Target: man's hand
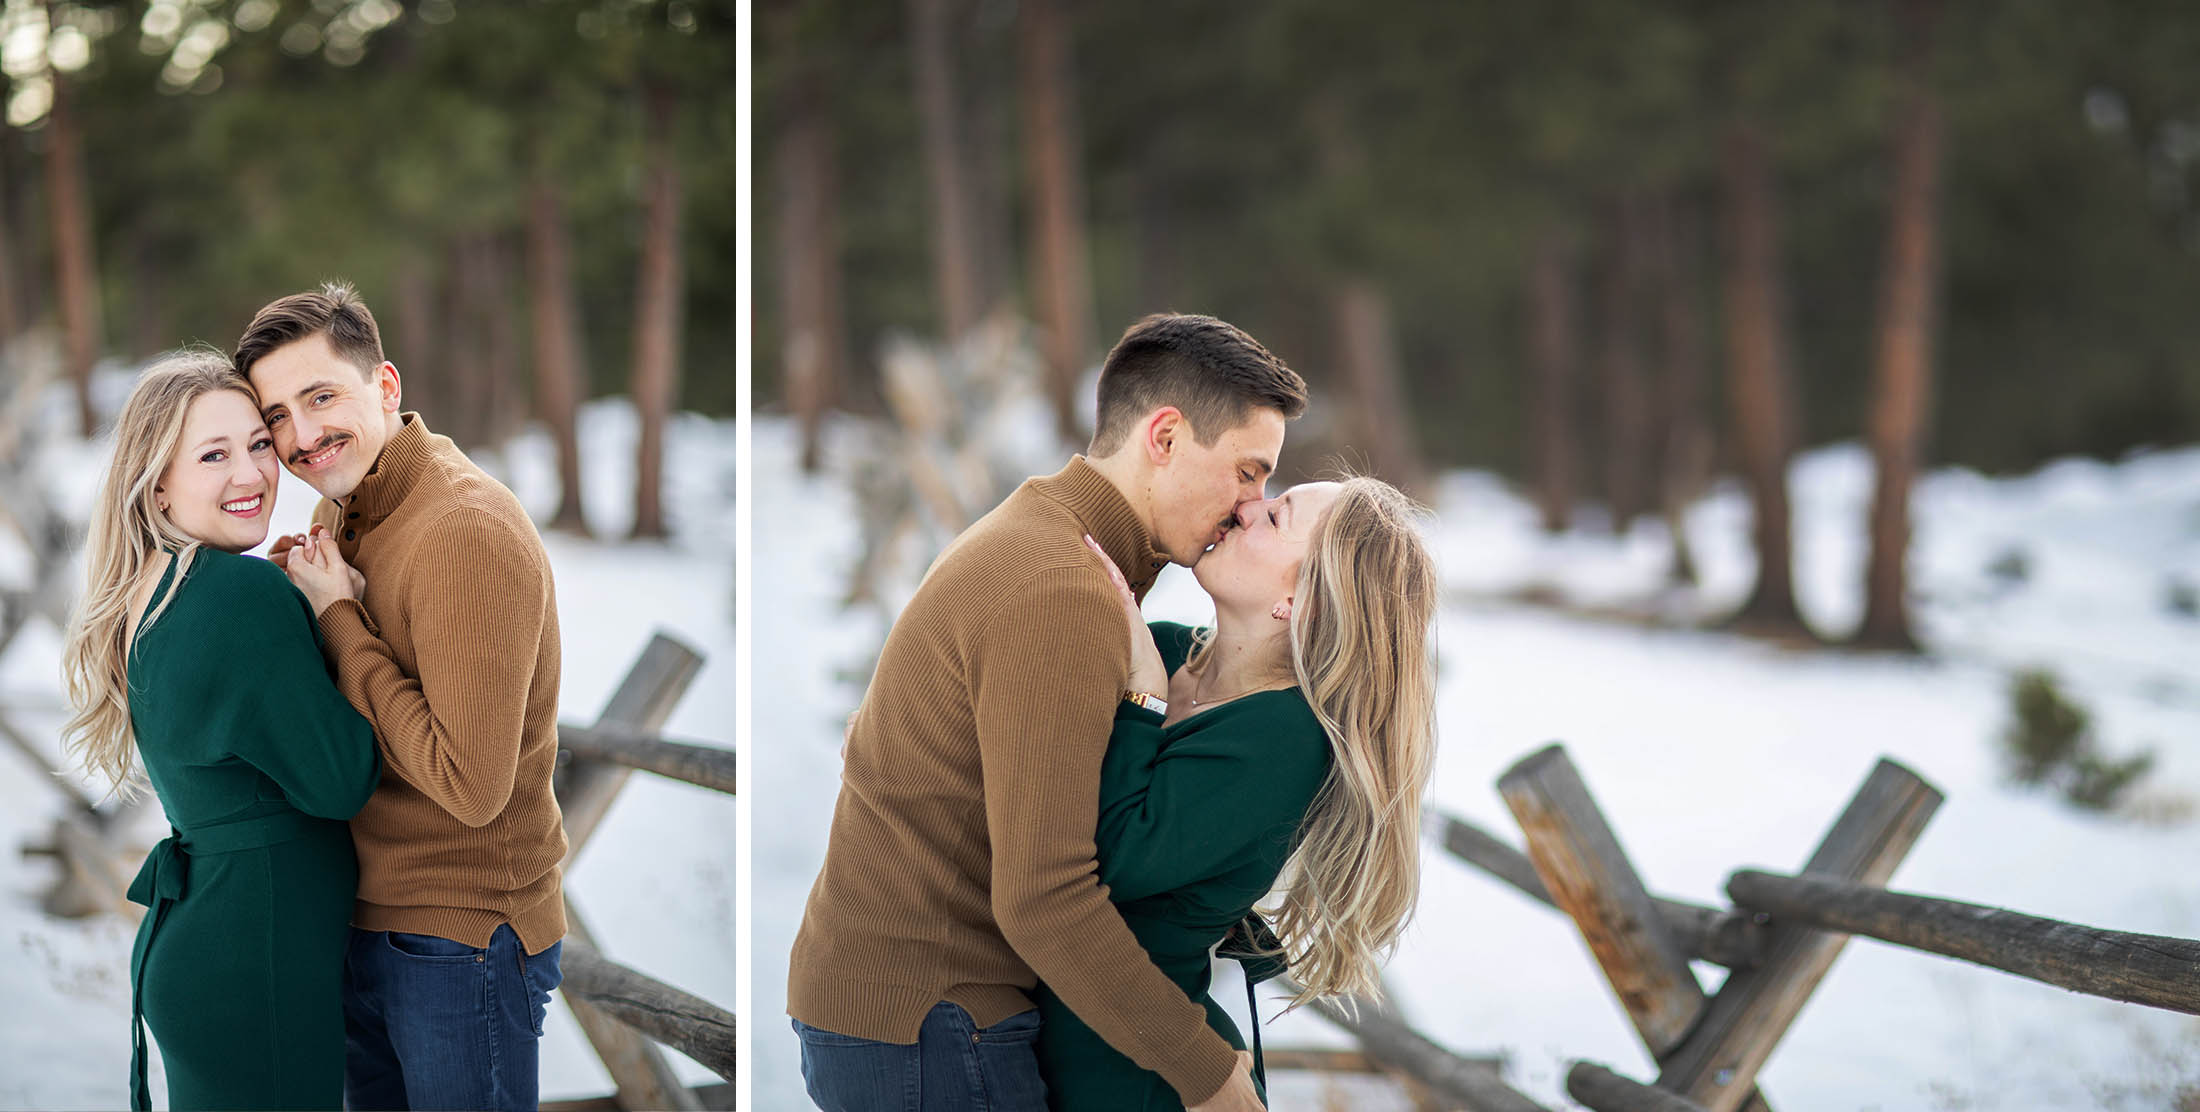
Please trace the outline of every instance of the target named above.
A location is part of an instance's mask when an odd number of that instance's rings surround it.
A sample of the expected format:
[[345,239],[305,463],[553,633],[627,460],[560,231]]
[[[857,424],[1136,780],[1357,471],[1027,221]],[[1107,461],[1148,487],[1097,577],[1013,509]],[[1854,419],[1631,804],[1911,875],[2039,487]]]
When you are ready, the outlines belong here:
[[308,534],[304,542],[290,551],[283,568],[294,584],[307,598],[315,614],[320,615],[341,598],[363,598],[364,578],[344,560],[333,541],[316,530]]
[[1237,1051],[1237,1066],[1220,1091],[1206,1101],[1188,1107],[1187,1112],[1265,1112],[1265,1107],[1259,1098],[1251,1077],[1252,1055],[1250,1051]]

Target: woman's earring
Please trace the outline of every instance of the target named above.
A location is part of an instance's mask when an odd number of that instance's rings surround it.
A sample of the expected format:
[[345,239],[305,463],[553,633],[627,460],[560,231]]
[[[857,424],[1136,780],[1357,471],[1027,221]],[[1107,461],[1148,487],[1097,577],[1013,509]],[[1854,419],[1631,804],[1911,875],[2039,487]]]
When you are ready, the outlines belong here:
[[1279,621],[1288,621],[1290,617],[1290,607],[1288,603],[1279,603],[1272,610],[1272,617]]

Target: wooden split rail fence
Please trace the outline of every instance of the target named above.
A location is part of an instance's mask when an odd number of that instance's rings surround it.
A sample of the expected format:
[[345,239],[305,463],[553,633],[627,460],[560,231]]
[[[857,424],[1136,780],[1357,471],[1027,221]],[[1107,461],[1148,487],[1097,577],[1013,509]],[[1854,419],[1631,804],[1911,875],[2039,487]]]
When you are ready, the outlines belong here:
[[[565,979],[560,992],[616,1087],[608,1098],[545,1104],[545,1109],[720,1109],[733,1107],[736,1018],[729,1010],[619,964],[604,955],[568,888],[565,896],[568,928],[561,963]],[[556,788],[569,842],[566,870],[595,833],[632,770],[643,770],[729,794],[735,792],[735,754],[730,750],[669,740],[656,734],[702,666],[702,656],[661,633],[652,639],[593,725],[562,724]],[[143,847],[127,844],[128,813],[96,806],[63,777],[48,777],[70,800],[50,845],[26,847],[25,855],[52,855],[62,864],[62,876],[44,901],[51,911],[72,916],[111,911],[133,917],[142,912],[124,896]],[[659,1044],[677,1049],[725,1079],[719,1084],[690,1088],[679,1082]],[[0,730],[38,764],[52,770],[42,753],[1,717]],[[732,946],[733,924],[727,923],[726,943]]]
[[[1424,823],[1448,852],[1570,916],[1660,1071],[1648,1084],[1585,1061],[1571,1064],[1566,1092],[1594,1112],[1769,1112],[1771,1105],[1756,1081],[1772,1052],[1852,934],[1961,960],[2086,994],[2189,1014],[2200,1014],[2200,941],[2101,929],[1930,896],[1891,891],[1883,887],[1942,802],[1941,792],[1892,760],[1879,761],[1796,876],[1739,869],[1725,887],[1732,906],[1720,909],[1652,895],[1642,882],[1564,750],[1555,744],[1520,760],[1497,784],[1526,837],[1525,852],[1462,820],[1431,812]],[[1338,1010],[1326,1012],[1360,1036],[1366,1057],[1467,1109],[1523,1112],[1544,1107],[1505,1085],[1485,1061],[1455,1056],[1388,1015],[1361,1010],[1356,1019]],[[1705,993],[1689,962],[1707,961],[1730,970],[1717,992]]]

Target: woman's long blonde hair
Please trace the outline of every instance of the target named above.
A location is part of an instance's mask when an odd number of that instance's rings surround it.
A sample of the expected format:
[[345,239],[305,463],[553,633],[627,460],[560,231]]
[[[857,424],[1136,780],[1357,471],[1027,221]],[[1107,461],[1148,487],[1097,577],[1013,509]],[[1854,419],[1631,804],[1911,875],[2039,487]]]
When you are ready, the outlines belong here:
[[1318,997],[1378,993],[1379,970],[1413,913],[1418,894],[1421,801],[1434,756],[1435,688],[1433,625],[1439,593],[1434,564],[1415,523],[1423,511],[1397,488],[1371,477],[1344,478],[1300,566],[1290,625],[1293,670],[1302,693],[1327,732],[1333,757],[1331,771],[1300,828],[1301,839],[1278,882],[1283,901],[1269,909],[1293,977],[1301,987],[1292,1008]]
[[[73,713],[61,730],[64,747],[87,771],[109,781],[114,792],[127,800],[142,793],[142,781],[135,773],[135,746],[130,714],[127,670],[132,596],[162,549],[175,552],[174,582],[181,583],[201,545],[170,522],[159,509],[156,490],[180,443],[189,409],[200,397],[227,389],[254,398],[227,358],[211,349],[189,349],[164,357],[145,370],[115,424],[113,455],[93,505],[86,544],[86,587],[66,632],[62,658],[63,679]],[[151,625],[167,607],[164,597],[141,620],[139,633]]]

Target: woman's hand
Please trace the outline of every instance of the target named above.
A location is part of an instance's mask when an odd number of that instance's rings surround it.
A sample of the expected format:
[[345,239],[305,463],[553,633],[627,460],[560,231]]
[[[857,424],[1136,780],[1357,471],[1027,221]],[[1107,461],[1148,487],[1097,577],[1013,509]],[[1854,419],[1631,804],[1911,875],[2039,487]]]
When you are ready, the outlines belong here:
[[1168,681],[1168,674],[1135,596],[1122,573],[1105,551],[1091,536],[1085,535],[1085,542],[1099,557],[1119,595],[1129,628],[1131,667],[1128,683],[1132,690],[1165,697]]
[[332,540],[317,525],[300,543],[289,548],[283,567],[292,582],[306,597],[317,616],[339,600],[364,598],[364,576],[345,561]]

